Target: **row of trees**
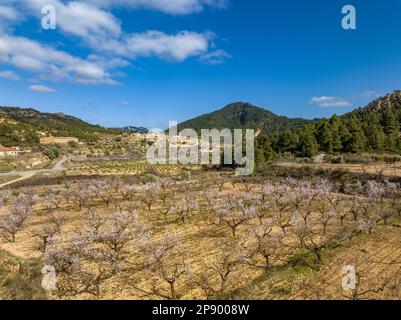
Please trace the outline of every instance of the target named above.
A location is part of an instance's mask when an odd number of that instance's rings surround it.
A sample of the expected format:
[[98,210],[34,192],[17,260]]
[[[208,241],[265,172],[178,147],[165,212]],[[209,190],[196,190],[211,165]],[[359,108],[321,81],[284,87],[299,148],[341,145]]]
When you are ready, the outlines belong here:
[[384,152],[401,153],[401,138],[400,134],[401,126],[401,99],[399,93],[395,93],[382,100],[379,100],[373,103],[365,109],[360,109],[341,117],[335,115],[329,119],[323,119],[312,124],[306,125],[302,128],[281,133],[267,134],[262,135],[258,140],[257,149],[257,159],[261,162],[271,159],[277,153],[289,152],[302,157],[311,157],[315,155],[320,151],[330,153]]
[[[388,182],[382,183],[371,181],[363,185],[359,183],[347,185],[347,194],[337,194],[327,180],[303,181],[288,179],[272,182],[265,182],[261,185],[237,184],[234,192],[213,190],[202,192],[191,186],[192,192],[188,191],[188,185],[168,181],[140,186],[111,179],[97,179],[82,183],[67,183],[63,186],[47,188],[40,199],[28,190],[23,190],[16,198],[9,193],[5,193],[2,202],[10,208],[7,214],[0,216],[0,232],[6,241],[14,241],[16,232],[22,227],[25,220],[35,212],[45,219],[40,223],[36,223],[29,227],[33,248],[43,254],[44,264],[54,267],[57,273],[57,294],[64,296],[83,294],[99,296],[106,290],[107,284],[121,281],[126,289],[148,297],[156,297],[166,299],[178,299],[189,292],[196,292],[204,298],[213,298],[229,292],[234,293],[243,284],[241,280],[249,267],[269,272],[275,267],[289,264],[295,256],[304,260],[313,255],[318,263],[322,261],[322,252],[328,247],[341,245],[363,232],[369,234],[379,222],[385,224],[392,215],[400,213],[399,186]],[[196,219],[199,230],[208,230],[208,236],[197,239],[197,245],[189,247],[186,229]],[[66,220],[66,215],[59,212],[60,207],[72,203],[74,211],[79,206],[86,209],[79,213],[79,223]],[[119,199],[112,208],[110,199]],[[203,247],[206,252],[196,252]],[[186,195],[178,198],[177,193]]]

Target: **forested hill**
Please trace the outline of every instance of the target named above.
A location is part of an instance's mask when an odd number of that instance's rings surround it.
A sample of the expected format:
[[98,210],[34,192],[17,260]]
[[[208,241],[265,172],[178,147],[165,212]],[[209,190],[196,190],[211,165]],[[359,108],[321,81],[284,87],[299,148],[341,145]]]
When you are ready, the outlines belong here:
[[42,132],[49,133],[55,136],[70,136],[77,137],[83,140],[89,141],[95,138],[94,133],[108,133],[117,132],[117,130],[107,129],[100,126],[90,124],[80,119],[61,113],[43,113],[31,108],[26,109],[14,107],[0,107],[0,145],[7,146],[30,145],[34,144],[39,140],[38,136],[38,132]]
[[259,129],[266,132],[284,131],[290,129],[301,127],[310,121],[299,118],[293,119],[282,116],[279,116],[269,111],[252,105],[247,103],[238,102],[236,103],[230,104],[220,110],[207,114],[198,117],[179,124],[178,129],[180,130],[189,128],[194,129],[199,132],[202,129],[225,129],[223,128],[236,129],[248,128]]
[[307,124],[301,128],[294,129],[279,133],[265,133],[260,136],[257,142],[257,158],[262,161],[272,158],[275,154],[288,152],[298,156],[309,157],[316,155],[319,151],[329,153],[344,153],[373,152],[377,153],[386,152],[401,154],[401,91],[397,91],[374,101],[364,108],[360,108],[342,116],[333,116],[329,119],[322,119],[314,123]]

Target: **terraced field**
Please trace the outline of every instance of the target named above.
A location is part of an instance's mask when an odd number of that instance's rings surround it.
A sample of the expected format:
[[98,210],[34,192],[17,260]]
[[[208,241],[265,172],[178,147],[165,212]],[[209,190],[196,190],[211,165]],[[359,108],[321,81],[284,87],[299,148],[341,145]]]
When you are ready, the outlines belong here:
[[[31,188],[16,189],[3,195],[4,205],[0,212],[2,239],[0,249],[14,261],[24,264],[36,263],[30,272],[37,272],[42,264],[58,266],[57,291],[41,293],[52,299],[157,299],[384,299],[400,299],[401,247],[399,185],[371,181],[364,186],[357,184],[348,187],[350,194],[337,193],[331,183],[325,180],[303,181],[288,178],[270,181],[238,179],[226,172],[200,171],[185,179],[174,174],[158,174],[156,182],[136,182],[135,177],[124,178],[111,175],[107,170],[118,167],[119,174],[128,168],[142,172],[152,169],[156,173],[157,166],[135,163],[92,163],[79,166],[91,170],[102,169],[104,174],[85,179],[59,181],[53,185],[33,184]],[[2,278],[4,296],[11,295],[15,287],[28,280],[20,270],[12,267]],[[357,288],[353,291],[344,290],[342,266],[354,266],[359,279]],[[72,269],[63,267],[64,259],[71,259]],[[24,291],[23,296],[34,296],[34,292]],[[22,215],[17,225],[9,224]]]
[[[153,171],[160,174],[172,174],[177,172],[185,168],[185,166],[177,165],[172,165],[150,164],[145,161],[124,162],[112,161],[103,161],[101,162],[92,162],[76,163],[71,165],[67,173],[71,175],[78,174],[91,175],[89,174],[108,175],[113,175],[117,174],[122,175],[131,175],[140,174],[144,172],[151,172]],[[196,169],[195,166],[191,168]]]
[[394,176],[401,176],[401,163],[390,164],[386,163],[358,164],[333,164],[329,163],[309,164],[304,164],[289,162],[283,162],[277,164],[282,166],[287,167],[299,168],[308,167],[316,169],[343,170],[347,170],[351,172],[357,173],[372,174],[385,176],[389,177]]
[[[316,270],[311,269],[306,266],[297,266],[285,268],[278,270],[272,275],[263,275],[252,283],[244,287],[240,292],[239,297],[249,299],[289,299],[302,300],[306,299],[319,300],[375,300],[386,299],[397,300],[401,299],[401,217],[396,217],[388,227],[381,226],[370,235],[362,235],[343,247],[326,251],[324,261]],[[356,270],[358,284],[356,290],[344,290],[342,286],[345,273],[342,268],[346,266],[352,267]]]

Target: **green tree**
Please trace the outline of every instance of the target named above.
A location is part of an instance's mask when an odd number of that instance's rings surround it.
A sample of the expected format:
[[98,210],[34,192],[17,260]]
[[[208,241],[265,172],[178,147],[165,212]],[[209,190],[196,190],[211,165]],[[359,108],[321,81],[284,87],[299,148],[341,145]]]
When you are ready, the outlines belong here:
[[322,151],[330,153],[334,152],[333,151],[333,143],[332,128],[329,122],[325,119],[324,119],[322,120],[321,120],[316,129],[317,133],[317,141],[319,145],[319,150]]
[[364,151],[366,147],[366,138],[364,132],[363,132],[361,123],[357,118],[357,117],[353,115],[349,117],[347,125],[348,130],[349,134],[349,138],[348,142],[345,146],[345,151],[354,153]]
[[24,132],[24,139],[27,145],[35,145],[40,143],[40,140],[38,136],[35,131],[31,130]]
[[332,115],[334,116],[330,119],[330,123],[332,128],[332,150],[335,152],[340,152],[342,149],[343,148],[341,138],[340,130],[341,122],[340,118],[336,115]]
[[393,109],[392,107],[386,107],[383,112],[382,115],[382,121],[381,121],[383,128],[384,132],[386,135],[386,146],[387,150],[391,151],[395,151],[397,150],[397,146],[399,131],[399,125]]
[[365,124],[364,129],[367,141],[367,148],[371,151],[383,151],[385,147],[386,141],[386,137],[384,131],[382,127],[379,123],[374,123],[370,122],[370,123]]
[[273,159],[275,153],[272,147],[271,137],[266,134],[262,134],[264,135],[259,136],[256,142],[255,149],[255,159],[258,164],[265,163],[265,162]]
[[299,137],[297,133],[288,131],[283,132],[285,133],[280,134],[280,135],[277,142],[277,150],[280,152],[295,152],[299,141]]
[[299,135],[298,151],[300,156],[303,157],[311,157],[315,156],[318,152],[318,144],[312,128],[310,126],[306,126],[300,130]]

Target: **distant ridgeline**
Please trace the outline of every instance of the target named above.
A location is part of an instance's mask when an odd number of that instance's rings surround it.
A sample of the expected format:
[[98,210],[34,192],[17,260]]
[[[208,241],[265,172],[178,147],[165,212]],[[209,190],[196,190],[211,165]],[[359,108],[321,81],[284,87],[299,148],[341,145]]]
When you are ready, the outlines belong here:
[[342,116],[333,116],[329,119],[323,119],[307,124],[300,128],[272,133],[264,132],[258,137],[256,149],[256,159],[261,162],[271,159],[275,154],[280,153],[288,152],[301,157],[310,157],[315,156],[318,152],[335,153],[380,152],[388,152],[401,154],[401,91],[397,91],[382,98],[377,99],[364,108],[360,108]]
[[143,127],[127,126],[126,127],[120,128],[117,129],[121,130],[125,132],[134,133],[139,133],[144,134],[142,133],[147,133],[150,131],[147,128]]
[[58,137],[63,136],[74,137],[78,138],[82,141],[96,141],[96,133],[113,133],[122,131],[111,129],[107,129],[100,126],[90,124],[74,117],[60,113],[43,113],[33,109],[26,109],[14,107],[0,107],[0,145],[7,147],[10,146],[31,146],[40,143],[40,132],[49,133],[53,136]]

